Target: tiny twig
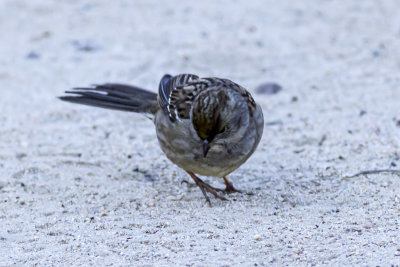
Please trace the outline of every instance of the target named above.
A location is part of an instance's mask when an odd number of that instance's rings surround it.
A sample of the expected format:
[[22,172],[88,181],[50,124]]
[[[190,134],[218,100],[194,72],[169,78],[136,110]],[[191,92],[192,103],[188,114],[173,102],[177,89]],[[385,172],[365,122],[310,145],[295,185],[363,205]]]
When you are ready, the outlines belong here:
[[373,170],[366,170],[358,172],[353,175],[347,176],[342,177],[342,179],[354,178],[354,177],[362,175],[374,174],[381,173],[391,173],[400,175],[400,170],[384,169],[377,169]]
[[325,142],[327,138],[326,134],[323,134],[319,142],[318,141],[318,146],[322,146],[324,142]]

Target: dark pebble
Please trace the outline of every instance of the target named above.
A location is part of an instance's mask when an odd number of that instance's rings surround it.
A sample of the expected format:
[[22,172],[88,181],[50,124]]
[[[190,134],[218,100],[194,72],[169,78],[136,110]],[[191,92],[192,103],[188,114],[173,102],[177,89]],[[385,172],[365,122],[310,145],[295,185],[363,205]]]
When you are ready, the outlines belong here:
[[153,175],[149,174],[144,174],[144,179],[145,177],[146,181],[152,182],[156,181],[156,179]]
[[373,57],[379,57],[381,55],[379,51],[373,51],[372,53]]
[[359,114],[360,117],[366,114],[367,112],[365,110],[361,110]]
[[16,156],[16,158],[20,160],[28,156],[27,155],[26,153],[17,153]]
[[279,84],[271,82],[267,82],[267,83],[260,84],[256,89],[256,93],[260,94],[264,94],[269,95],[276,94],[282,90],[282,88]]
[[95,51],[100,50],[100,48],[99,46],[95,44],[90,41],[84,41],[75,40],[71,42],[73,43],[72,44],[76,49],[76,50],[84,52],[91,52]]
[[38,59],[40,58],[40,54],[39,54],[36,52],[32,51],[30,52],[26,55],[27,60],[28,59]]
[[280,120],[275,120],[277,121],[272,121],[264,123],[268,126],[279,125],[281,125],[284,123]]

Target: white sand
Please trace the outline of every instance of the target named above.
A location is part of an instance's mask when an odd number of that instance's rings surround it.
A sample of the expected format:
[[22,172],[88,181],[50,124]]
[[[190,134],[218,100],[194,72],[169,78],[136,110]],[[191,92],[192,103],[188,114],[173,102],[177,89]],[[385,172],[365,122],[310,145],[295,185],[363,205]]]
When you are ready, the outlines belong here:
[[[166,4],[156,1],[0,0],[0,265],[137,265],[241,266],[270,265],[381,265],[400,264],[400,177],[392,173],[343,178],[364,169],[400,169],[400,127],[395,125],[400,118],[400,4],[398,0],[294,1],[170,1]],[[231,195],[229,203],[213,199],[213,208],[207,206],[199,189],[180,182],[190,179],[184,172],[168,162],[158,146],[152,122],[139,115],[91,108],[61,102],[55,98],[68,88],[110,81],[136,84],[156,91],[159,79],[166,72],[173,74],[191,72],[204,76],[219,76],[229,78],[252,90],[260,83],[270,81],[282,84],[283,90],[275,95],[252,95],[263,107],[266,123],[263,138],[258,150],[248,162],[230,176],[236,187],[254,192],[255,196]],[[222,186],[222,182],[210,177],[211,184]],[[325,134],[326,140],[318,145]]]

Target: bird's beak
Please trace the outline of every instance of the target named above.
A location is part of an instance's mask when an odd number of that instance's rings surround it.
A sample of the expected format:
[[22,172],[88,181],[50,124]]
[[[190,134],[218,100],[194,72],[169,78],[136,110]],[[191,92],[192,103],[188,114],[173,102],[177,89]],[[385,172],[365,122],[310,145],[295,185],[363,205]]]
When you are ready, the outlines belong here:
[[209,144],[208,140],[204,140],[203,143],[203,156],[206,157],[208,152],[210,148],[210,144]]

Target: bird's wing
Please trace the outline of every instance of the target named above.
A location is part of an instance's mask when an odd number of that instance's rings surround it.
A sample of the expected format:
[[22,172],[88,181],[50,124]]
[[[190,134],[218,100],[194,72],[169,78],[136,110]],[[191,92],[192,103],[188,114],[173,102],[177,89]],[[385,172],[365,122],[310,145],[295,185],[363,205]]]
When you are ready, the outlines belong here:
[[209,78],[199,78],[198,76],[191,74],[181,74],[176,76],[166,75],[161,79],[159,89],[159,103],[161,108],[164,112],[172,121],[184,119],[189,119],[193,101],[198,94],[203,91],[214,88],[224,88],[237,91],[244,97],[248,104],[250,114],[252,114],[256,106],[256,105],[252,97],[248,91],[239,85],[227,79],[213,77]]
[[[162,77],[160,82],[159,89],[159,104],[164,113],[173,121],[178,119],[189,118],[190,107],[189,103],[193,98],[192,90],[185,88],[190,84],[198,80],[200,78],[196,75],[190,74],[183,74],[172,76],[167,74]],[[178,114],[178,108],[180,111],[180,117]],[[187,106],[189,109],[187,112]]]

